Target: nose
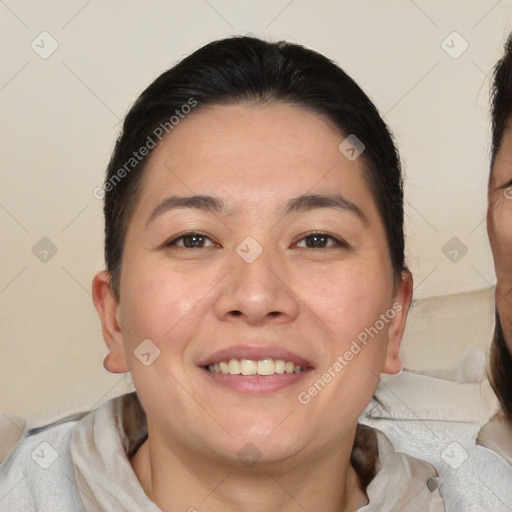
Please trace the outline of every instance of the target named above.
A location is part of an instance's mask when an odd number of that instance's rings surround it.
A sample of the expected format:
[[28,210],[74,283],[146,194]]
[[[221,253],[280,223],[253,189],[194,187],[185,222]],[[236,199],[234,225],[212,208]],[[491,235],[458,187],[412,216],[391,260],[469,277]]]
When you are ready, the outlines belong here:
[[286,265],[276,252],[265,250],[252,262],[245,261],[237,252],[232,253],[233,262],[231,270],[222,281],[215,305],[215,312],[218,318],[224,321],[232,321],[241,322],[252,325],[263,325],[271,323],[284,323],[291,322],[297,317],[300,303],[291,283],[290,273],[286,271]]

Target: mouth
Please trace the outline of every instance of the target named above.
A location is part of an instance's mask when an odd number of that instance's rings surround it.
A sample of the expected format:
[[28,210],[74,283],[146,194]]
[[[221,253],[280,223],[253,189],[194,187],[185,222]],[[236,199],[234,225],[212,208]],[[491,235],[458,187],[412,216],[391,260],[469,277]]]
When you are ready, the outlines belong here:
[[288,374],[306,372],[310,367],[297,364],[292,361],[286,361],[282,359],[276,359],[266,358],[257,361],[249,359],[232,359],[209,364],[204,367],[207,370],[212,373],[228,375],[233,375],[252,376],[257,375],[262,377],[280,374]]
[[287,351],[280,347],[262,346],[234,346],[218,351],[202,361],[198,365],[209,380],[209,382],[230,390],[252,395],[268,394],[293,385],[298,382],[303,380],[314,368],[310,362],[294,353]]

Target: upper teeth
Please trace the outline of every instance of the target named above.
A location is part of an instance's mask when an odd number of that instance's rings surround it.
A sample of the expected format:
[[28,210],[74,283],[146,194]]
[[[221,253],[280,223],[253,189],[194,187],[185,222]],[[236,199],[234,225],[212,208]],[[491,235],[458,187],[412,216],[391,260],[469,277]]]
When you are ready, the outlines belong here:
[[275,374],[292,373],[298,373],[305,370],[306,367],[299,366],[292,362],[286,362],[280,359],[265,359],[257,361],[246,359],[232,359],[230,360],[208,365],[207,368],[210,372],[237,375],[259,375],[266,376]]

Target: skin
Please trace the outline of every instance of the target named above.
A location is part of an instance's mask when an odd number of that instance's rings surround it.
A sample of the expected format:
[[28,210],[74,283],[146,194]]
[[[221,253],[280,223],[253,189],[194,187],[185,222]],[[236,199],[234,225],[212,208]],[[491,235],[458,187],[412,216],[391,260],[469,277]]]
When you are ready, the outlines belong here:
[[494,163],[489,188],[489,206],[487,222],[488,233],[494,260],[497,279],[496,292],[496,304],[508,348],[512,353],[512,222],[512,130],[509,126],[505,133]]
[[[93,295],[109,351],[104,366],[113,373],[130,371],[141,402],[147,414],[149,437],[130,462],[146,493],[160,508],[170,511],[206,507],[209,511],[242,510],[246,511],[355,510],[366,502],[350,460],[357,420],[374,393],[381,372],[397,373],[401,368],[398,351],[411,298],[412,278],[407,271],[398,285],[394,280],[384,226],[362,174],[360,158],[351,163],[337,148],[344,137],[324,117],[283,103],[261,106],[238,105],[203,108],[184,118],[151,154],[141,196],[128,227],[121,274],[119,301],[109,292],[109,275],[103,270],[93,280]],[[213,383],[197,363],[218,350],[233,345],[262,345],[277,344],[307,359],[314,366],[300,382],[267,395],[247,395]],[[376,322],[395,303],[403,309],[306,406],[298,403],[297,394],[308,389],[350,346],[359,333]],[[366,221],[351,212],[326,207],[284,216],[278,211],[288,199],[305,193],[326,194],[338,192],[361,209]],[[224,199],[227,210],[216,214],[185,208],[169,211],[145,225],[154,207],[169,195],[205,194]],[[144,366],[133,354],[137,346],[148,337],[162,353],[150,366]],[[189,231],[199,231],[208,238],[200,248],[162,245]],[[235,252],[238,245],[250,235],[264,250],[250,265]],[[344,247],[327,238],[327,248],[306,248],[311,230],[326,232],[349,245]],[[236,454],[249,442],[256,446],[262,456],[252,468],[241,464]]]

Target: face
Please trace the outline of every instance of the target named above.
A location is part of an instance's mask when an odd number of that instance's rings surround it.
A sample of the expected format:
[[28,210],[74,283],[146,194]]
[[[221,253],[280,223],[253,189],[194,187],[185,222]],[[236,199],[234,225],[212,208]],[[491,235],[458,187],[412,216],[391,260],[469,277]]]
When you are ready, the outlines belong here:
[[489,190],[488,232],[494,259],[497,280],[496,293],[496,304],[508,348],[512,353],[512,129],[509,128],[505,133],[501,146],[497,154],[492,172]]
[[[344,137],[321,116],[286,104],[267,106],[221,106],[201,109],[184,119],[151,154],[141,194],[126,234],[118,301],[105,291],[105,272],[95,277],[94,295],[112,314],[102,313],[104,335],[110,350],[105,367],[114,372],[130,371],[140,399],[147,414],[150,434],[176,449],[234,461],[252,442],[263,460],[281,460],[300,455],[310,458],[329,452],[354,431],[357,419],[375,391],[381,371],[399,372],[398,348],[410,299],[410,278],[406,275],[401,285],[395,287],[384,225],[362,174],[361,158],[351,162],[337,149]],[[182,201],[189,196],[209,196],[214,199]]]

